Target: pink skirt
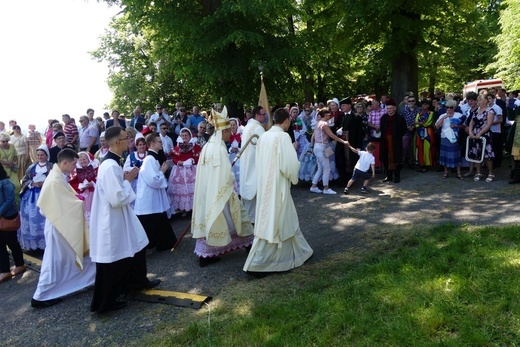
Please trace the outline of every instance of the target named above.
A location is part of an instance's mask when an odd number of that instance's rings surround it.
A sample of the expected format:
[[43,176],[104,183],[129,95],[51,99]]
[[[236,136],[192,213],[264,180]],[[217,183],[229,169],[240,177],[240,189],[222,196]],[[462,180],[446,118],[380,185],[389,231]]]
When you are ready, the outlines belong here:
[[174,165],[171,172],[167,191],[170,199],[173,212],[179,210],[184,211],[191,211],[193,207],[194,194],[196,174],[196,167],[195,165],[187,167]]
[[196,244],[194,252],[197,256],[206,258],[209,257],[214,257],[242,248],[248,247],[253,244],[254,235],[243,237],[238,236],[234,231],[231,235],[232,240],[228,245],[219,247],[215,246],[211,246],[207,245],[205,238],[199,238],[196,240]]

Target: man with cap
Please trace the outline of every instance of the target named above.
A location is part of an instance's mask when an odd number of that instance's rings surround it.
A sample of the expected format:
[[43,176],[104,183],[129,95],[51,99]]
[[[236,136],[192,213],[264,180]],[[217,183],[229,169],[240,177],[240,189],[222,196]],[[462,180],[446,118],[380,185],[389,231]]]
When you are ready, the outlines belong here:
[[227,110],[224,106],[221,114],[213,110],[208,120],[215,127],[215,135],[211,137],[203,148],[199,158],[195,184],[194,202],[192,218],[192,229],[193,237],[197,239],[196,243],[195,252],[199,258],[199,266],[203,267],[220,260],[219,256],[233,250],[251,247],[253,240],[253,228],[246,211],[234,189],[235,181],[225,143],[230,140],[231,132],[230,121],[227,116]]
[[[350,121],[353,116],[352,107],[352,102],[351,98],[347,97],[339,101],[342,115],[342,122],[339,126],[341,127],[341,131],[335,131],[342,139],[349,140],[349,135],[348,130]],[[351,164],[350,161],[351,154],[350,151],[345,151],[345,147],[337,144],[336,151],[336,165],[338,169],[340,175],[340,179],[348,179],[344,176],[349,172],[353,172],[355,162]]]
[[54,140],[56,144],[56,146],[52,147],[49,151],[50,156],[49,159],[50,162],[56,164],[58,161],[58,154],[62,149],[69,148],[73,150],[75,150],[75,148],[71,145],[66,143],[66,138],[64,133],[60,131],[58,131],[53,137]]
[[386,102],[386,113],[381,118],[381,136],[380,159],[387,174],[383,182],[394,181],[394,183],[400,183],[400,172],[402,167],[403,151],[403,137],[407,131],[407,126],[404,117],[396,112],[396,102],[392,99]]

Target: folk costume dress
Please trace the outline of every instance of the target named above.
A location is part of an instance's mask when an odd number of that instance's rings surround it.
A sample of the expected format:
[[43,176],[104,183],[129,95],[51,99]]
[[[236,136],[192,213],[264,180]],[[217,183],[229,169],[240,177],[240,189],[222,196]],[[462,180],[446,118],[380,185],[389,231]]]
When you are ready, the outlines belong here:
[[22,249],[28,250],[45,249],[45,239],[44,235],[45,223],[45,218],[41,213],[37,205],[41,190],[41,188],[32,186],[32,182],[44,182],[54,165],[48,161],[44,164],[37,162],[33,164],[26,170],[25,175],[22,181],[22,187],[20,195],[20,208],[21,226],[18,232],[18,239]]
[[[133,167],[137,167],[139,168],[141,167],[145,157],[146,157],[147,153],[140,154],[136,151],[134,151],[127,156],[123,167],[123,171],[129,171],[133,169]],[[139,177],[138,175],[132,182],[131,185],[134,192],[137,192],[137,185]],[[131,207],[133,208],[135,204],[135,200],[131,203]]]
[[[457,128],[452,128],[453,125],[459,125],[461,121],[462,114],[455,112],[452,117],[447,117],[443,120],[441,131],[441,139],[439,160],[439,164],[450,168],[454,168],[461,165],[461,151],[458,139],[458,135],[459,133]],[[445,117],[446,114],[442,114],[439,118]]]
[[192,217],[192,230],[193,238],[197,238],[195,250],[196,255],[203,258],[218,256],[233,250],[250,246],[253,241],[253,228],[246,211],[234,190],[235,180],[231,168],[225,143],[222,140],[222,129],[229,126],[229,119],[226,123],[227,110],[225,105],[221,115],[213,111],[209,120],[216,123],[215,128],[216,134],[210,138],[202,150],[200,157],[195,188],[195,202]]
[[[82,167],[78,161],[76,165],[76,169],[71,173],[69,183],[79,195],[83,196],[84,200],[84,204],[85,216],[88,223],[90,220],[91,208],[97,177],[99,162],[91,153],[83,152],[78,153],[80,154],[84,154],[88,156],[90,162],[86,167]],[[95,185],[89,187],[85,186],[89,183],[93,183]]]
[[[189,142],[185,143],[178,136],[178,143],[172,151],[173,165],[168,184],[168,193],[171,203],[172,212],[179,211],[191,211],[193,208],[193,199],[195,187],[195,181],[198,161],[200,153],[202,149],[196,142],[196,138],[190,137]],[[179,160],[184,163],[179,165]]]
[[[18,164],[18,156],[15,148],[13,145],[9,145],[8,149],[0,148],[0,161],[7,161]],[[15,191],[18,191],[20,188],[20,180],[18,177],[18,167],[14,170],[11,168],[4,165],[4,168],[11,181],[15,186]]]
[[33,299],[43,301],[54,299],[74,292],[93,284],[96,272],[95,267],[89,255],[89,230],[84,215],[83,202],[76,197],[76,191],[67,183],[68,176],[63,173],[58,165],[54,165],[46,179],[41,191],[37,205],[46,219],[44,232],[45,236],[46,247],[42,262],[41,270],[37,287]]
[[433,166],[437,163],[435,163],[434,155],[435,151],[434,147],[435,143],[435,136],[434,121],[433,112],[428,112],[424,113],[419,113],[416,117],[415,122],[422,122],[422,124],[416,124],[415,142],[416,154],[416,160],[421,167],[428,166]]
[[308,259],[312,256],[313,251],[305,239],[300,229],[297,212],[290,192],[291,184],[298,184],[298,173],[300,165],[288,134],[280,127],[276,125],[259,138],[256,152],[257,166],[263,168],[265,174],[259,175],[257,180],[258,190],[256,214],[257,218],[254,228],[254,240],[243,270],[253,272],[269,272],[286,271],[302,265]]

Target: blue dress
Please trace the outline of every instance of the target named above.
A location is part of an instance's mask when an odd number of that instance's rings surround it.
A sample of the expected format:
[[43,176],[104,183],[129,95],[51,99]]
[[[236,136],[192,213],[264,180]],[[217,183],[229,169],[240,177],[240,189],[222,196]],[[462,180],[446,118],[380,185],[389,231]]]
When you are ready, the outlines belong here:
[[[131,168],[136,167],[140,168],[142,166],[144,158],[142,159],[138,158],[136,150],[128,155],[125,161],[124,167],[124,171],[130,170]],[[137,184],[139,176],[138,176],[131,182],[131,186],[135,194],[137,191]],[[132,209],[135,205],[135,200],[130,203]],[[146,157],[146,152],[145,155]]]
[[[41,215],[39,208],[37,206],[37,202],[40,195],[41,187],[31,187],[30,185],[37,174],[38,163],[34,163],[27,170],[22,182],[22,188],[20,204],[21,227],[18,231],[18,239],[22,249],[29,250],[33,250],[40,249],[44,250],[46,245],[44,235],[45,217]],[[39,171],[48,170],[45,172],[41,172],[40,175],[47,176],[52,167],[52,163],[47,162],[46,166],[40,168]]]

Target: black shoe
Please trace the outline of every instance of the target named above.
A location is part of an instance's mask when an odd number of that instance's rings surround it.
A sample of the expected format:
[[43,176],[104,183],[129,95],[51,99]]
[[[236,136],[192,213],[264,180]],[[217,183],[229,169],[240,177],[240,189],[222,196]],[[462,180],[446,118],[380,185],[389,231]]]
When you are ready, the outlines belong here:
[[146,286],[145,285],[144,289],[152,289],[158,286],[161,282],[161,280],[159,279],[153,279],[155,280],[150,280]]
[[204,267],[217,262],[221,260],[221,258],[219,257],[209,257],[205,258],[203,257],[199,257],[199,265],[200,267]]
[[41,301],[33,299],[31,301],[31,306],[34,308],[46,308],[57,304],[61,302],[63,300],[60,298],[55,298],[57,299],[53,299]]
[[97,312],[98,314],[102,314],[113,311],[119,310],[124,308],[127,306],[127,302],[123,301],[116,301],[111,305],[107,306]]
[[268,272],[256,272],[246,271],[246,275],[247,274],[255,278],[261,279],[259,278],[264,278],[270,274],[272,273]]
[[349,189],[347,188],[344,189],[344,194],[348,194],[349,193]]
[[393,181],[395,183],[399,183],[400,181],[400,177],[396,176]]
[[392,176],[388,176],[384,178],[383,181],[384,182],[388,182],[393,180],[393,177]]

